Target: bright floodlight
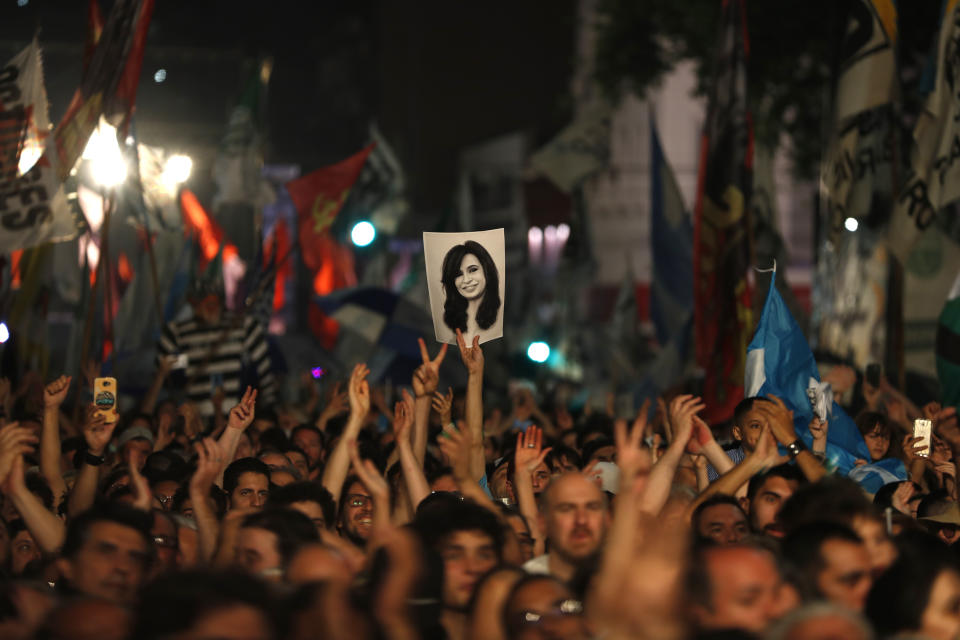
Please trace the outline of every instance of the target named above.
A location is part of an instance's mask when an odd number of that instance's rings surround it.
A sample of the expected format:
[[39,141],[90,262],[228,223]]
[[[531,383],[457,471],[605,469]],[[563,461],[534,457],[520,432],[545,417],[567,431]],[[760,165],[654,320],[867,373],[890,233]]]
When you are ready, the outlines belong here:
[[849,217],[845,219],[844,225],[847,230],[851,232],[856,232],[859,226],[858,220],[852,217]]
[[162,68],[156,71],[154,75],[154,79],[157,84],[161,83],[165,81],[167,77],[167,71]]
[[116,129],[105,122],[101,122],[98,128],[92,133],[84,150],[82,157],[91,162],[91,175],[97,184],[104,187],[113,187],[119,185],[127,178],[127,167],[116,138]]
[[354,245],[361,247],[367,246],[373,242],[376,236],[376,229],[369,221],[360,221],[353,226],[351,233],[351,239]]
[[9,339],[10,335],[8,328],[6,324],[0,321],[0,344],[5,343]]
[[529,359],[540,364],[546,362],[550,355],[550,348],[547,343],[540,341],[535,341],[530,344],[527,350],[527,355]]
[[162,177],[165,183],[175,186],[184,183],[189,179],[192,169],[192,160],[189,156],[177,154],[169,157],[166,162]]

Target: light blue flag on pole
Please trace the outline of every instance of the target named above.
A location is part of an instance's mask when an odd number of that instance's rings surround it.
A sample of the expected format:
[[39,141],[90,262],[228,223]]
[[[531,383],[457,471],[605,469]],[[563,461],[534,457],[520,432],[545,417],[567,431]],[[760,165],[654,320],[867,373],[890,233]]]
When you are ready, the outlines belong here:
[[[827,467],[847,475],[858,458],[870,462],[869,451],[855,423],[833,399],[829,386],[821,384],[815,360],[806,339],[774,285],[775,270],[766,300],[754,337],[748,347],[745,375],[745,397],[772,395],[779,397],[794,414],[795,428],[798,435],[809,447],[813,440],[808,426],[814,414],[814,402],[829,421],[827,440]],[[808,390],[815,392],[813,401]]]

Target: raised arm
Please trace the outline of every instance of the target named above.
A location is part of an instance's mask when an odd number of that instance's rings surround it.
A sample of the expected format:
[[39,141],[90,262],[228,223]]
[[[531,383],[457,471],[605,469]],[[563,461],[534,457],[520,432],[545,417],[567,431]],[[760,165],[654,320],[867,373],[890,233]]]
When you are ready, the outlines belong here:
[[391,519],[390,488],[386,480],[371,461],[360,458],[356,439],[352,439],[347,443],[352,468],[362,484],[370,493],[374,503],[370,539],[374,539],[388,533],[393,526]]
[[189,483],[189,493],[193,506],[198,535],[198,548],[201,560],[205,563],[210,563],[214,557],[217,548],[220,526],[209,495],[215,479],[221,474],[227,459],[222,448],[212,438],[207,438],[194,445],[198,455],[197,468]]
[[826,470],[820,462],[801,442],[794,427],[793,412],[789,410],[779,397],[770,395],[767,402],[754,403],[757,409],[770,425],[771,432],[779,443],[785,447],[793,445],[799,452],[794,456],[798,466],[809,482],[813,483],[818,481],[826,474]]
[[362,363],[355,366],[352,372],[348,389],[350,408],[349,418],[343,432],[330,456],[324,469],[322,480],[322,485],[330,492],[335,504],[337,504],[350,466],[349,442],[356,439],[362,428],[370,407],[370,394],[369,387],[366,377],[369,373],[369,369]]
[[54,504],[59,505],[66,492],[66,486],[60,467],[61,445],[59,426],[60,407],[64,401],[69,390],[71,380],[71,376],[60,376],[45,387],[43,398],[44,402],[44,409],[42,427],[40,439],[40,470],[42,475],[47,482],[54,496]]
[[91,404],[88,408],[82,431],[87,447],[87,451],[68,501],[68,514],[72,517],[92,507],[95,501],[100,470],[108,444],[113,434],[116,423],[109,424],[105,422],[104,417],[96,412],[96,408]]
[[533,474],[536,469],[544,460],[551,448],[542,449],[543,431],[532,424],[525,432],[518,434],[515,451],[513,484],[517,499],[517,505],[520,512],[527,521],[531,536],[534,541],[534,555],[538,556],[544,554],[546,541],[544,533],[539,526],[538,510],[533,485]]
[[150,386],[140,402],[140,411],[147,414],[153,414],[155,410],[158,397],[166,379],[169,375],[177,357],[173,355],[160,355],[157,359],[157,368],[153,379]]
[[[254,420],[256,399],[258,394],[257,390],[248,386],[239,402],[230,412],[227,425],[217,442],[219,452],[225,461],[232,461],[236,453],[240,439],[244,432]],[[218,473],[217,481],[222,483],[222,479]],[[220,473],[227,465],[223,464]]]
[[402,401],[396,403],[393,423],[394,437],[403,476],[403,480],[408,494],[411,511],[415,511],[420,502],[430,494],[430,488],[423,471],[422,466],[414,454],[410,437],[415,409],[414,400],[405,388],[402,392]]
[[[8,474],[3,484],[4,493],[10,498],[37,544],[46,553],[56,553],[62,545],[66,534],[65,523],[45,507],[38,497],[31,492],[25,484],[24,471],[23,453],[17,453],[14,457]],[[23,447],[16,447],[18,451]]]
[[464,364],[468,372],[468,378],[465,407],[465,420],[471,435],[471,473],[475,480],[479,481],[483,476],[485,468],[485,460],[483,448],[483,397],[484,355],[479,343],[479,336],[474,336],[472,346],[467,346],[461,332],[457,328],[456,333],[458,347]]
[[[695,414],[705,407],[700,398],[688,395],[681,395],[670,401],[669,416],[674,436],[666,451],[651,469],[645,490],[641,499],[641,510],[654,515],[658,514],[666,503],[678,467],[693,432]],[[642,412],[635,422],[633,430],[641,433],[645,430],[646,415]]]
[[420,338],[418,342],[422,359],[422,365],[415,370],[412,382],[415,398],[415,409],[413,435],[412,440],[414,452],[421,464],[425,457],[427,438],[429,413],[431,408],[433,394],[437,389],[439,382],[439,369],[447,353],[448,346],[445,342],[441,347],[436,358],[430,359],[424,339]]

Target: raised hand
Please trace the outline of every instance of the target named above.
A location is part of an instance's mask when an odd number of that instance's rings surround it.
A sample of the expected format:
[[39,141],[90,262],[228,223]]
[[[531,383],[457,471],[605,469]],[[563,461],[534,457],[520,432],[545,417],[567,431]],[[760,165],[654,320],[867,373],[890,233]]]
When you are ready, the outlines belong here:
[[95,405],[90,404],[87,409],[85,419],[82,428],[82,432],[89,451],[93,455],[98,456],[102,456],[112,436],[117,423],[106,423],[103,415],[97,412]]
[[448,459],[453,471],[454,478],[460,483],[472,481],[470,466],[470,454],[472,439],[469,429],[458,429],[448,423],[443,427],[443,431],[437,440],[438,446]]
[[693,431],[691,437],[686,446],[686,452],[694,455],[698,455],[702,453],[703,447],[714,439],[712,431],[707,423],[698,416],[693,415]]
[[788,445],[796,441],[797,437],[793,419],[793,412],[788,409],[781,399],[773,395],[767,395],[767,402],[756,402],[753,407],[762,415],[768,424],[771,432],[778,442],[784,445]]
[[139,468],[134,462],[135,453],[131,451],[127,461],[129,471],[130,483],[134,497],[133,506],[138,509],[145,511],[150,511],[153,504],[153,497],[152,492],[146,479],[141,473]]
[[62,405],[67,395],[72,377],[63,375],[46,385],[44,390],[43,399],[45,409],[57,409]]
[[388,483],[372,461],[360,458],[358,446],[356,440],[351,439],[348,444],[348,449],[353,470],[364,486],[370,493],[374,500],[375,504],[384,501],[389,501],[390,489]]
[[652,463],[649,450],[642,444],[647,424],[647,416],[645,411],[641,411],[628,432],[625,424],[618,421],[615,425],[614,433],[617,452],[617,464],[621,472],[621,487],[626,487],[635,480],[649,472]]
[[348,392],[351,416],[356,416],[360,419],[364,418],[370,410],[371,399],[369,385],[366,378],[369,374],[369,370],[365,364],[361,363],[355,366],[352,372],[349,383]]
[[5,481],[15,466],[17,460],[21,460],[24,454],[32,452],[35,444],[38,440],[31,429],[24,427],[20,427],[18,422],[10,422],[0,429],[0,482]]
[[930,448],[917,444],[924,439],[919,436],[914,436],[911,434],[906,434],[902,441],[902,447],[907,466],[919,459],[927,457]]
[[814,415],[808,425],[808,428],[812,436],[813,440],[812,450],[816,452],[825,452],[827,443],[827,439],[829,426],[829,422],[826,420],[821,421],[818,416]]
[[409,434],[414,418],[414,400],[406,389],[402,389],[402,399],[395,403],[394,414],[394,418],[392,422],[392,427],[394,435],[394,439],[398,447],[403,442],[409,443]]
[[438,391],[434,392],[432,403],[432,407],[440,416],[442,425],[449,424],[452,420],[452,410],[453,392],[452,388],[448,388],[447,394],[442,394]]
[[790,457],[779,453],[776,439],[772,436],[770,423],[763,425],[756,449],[749,456],[753,458],[763,470],[769,469],[789,461]]
[[701,398],[689,395],[681,395],[674,398],[670,404],[668,414],[673,431],[673,441],[685,447],[693,434],[694,426],[694,416],[706,406]]
[[922,416],[924,419],[931,420],[935,424],[942,409],[941,404],[935,401],[932,401],[923,406],[921,410]]
[[449,346],[444,342],[441,347],[436,358],[430,359],[426,344],[422,338],[418,338],[418,342],[421,354],[422,364],[415,370],[412,382],[415,396],[419,398],[428,396],[435,392],[439,383],[439,369],[446,355]]
[[467,369],[469,375],[482,375],[484,366],[484,355],[479,343],[479,335],[475,335],[472,342],[472,346],[468,347],[460,329],[456,329],[456,338],[462,361]]
[[894,492],[891,498],[891,504],[894,509],[908,516],[912,516],[912,511],[909,505],[909,502],[916,492],[914,484],[908,480],[900,483]]
[[227,428],[243,431],[247,429],[253,421],[255,414],[255,404],[258,391],[248,386],[243,395],[239,403],[230,411],[228,421]]
[[546,456],[553,448],[542,449],[543,437],[543,430],[533,424],[528,429],[517,437],[515,455],[515,466],[518,471],[523,471],[532,474],[544,461]]
[[190,485],[192,490],[198,491],[205,496],[224,467],[224,453],[217,441],[211,438],[205,438],[200,442],[195,443],[194,447],[198,455],[196,471],[191,478]]
[[173,416],[169,412],[165,412],[158,417],[158,430],[154,445],[154,451],[161,451],[174,442],[175,436],[173,432]]

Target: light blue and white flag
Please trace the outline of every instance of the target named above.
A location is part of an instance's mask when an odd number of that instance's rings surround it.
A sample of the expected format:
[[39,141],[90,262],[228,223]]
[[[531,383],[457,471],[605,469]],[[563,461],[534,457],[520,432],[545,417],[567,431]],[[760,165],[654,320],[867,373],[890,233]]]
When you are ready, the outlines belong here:
[[829,419],[827,455],[827,466],[846,474],[853,468],[857,459],[870,461],[869,451],[855,423],[837,403],[832,400],[828,385],[821,384],[815,360],[806,339],[776,289],[774,272],[760,320],[753,338],[748,347],[745,374],[745,397],[772,395],[778,396],[793,413],[796,432],[808,446],[813,442],[808,426],[814,414],[814,407],[819,406],[826,414],[819,417]]

